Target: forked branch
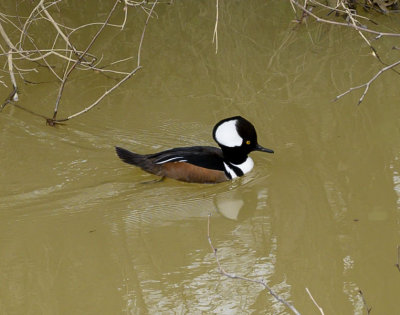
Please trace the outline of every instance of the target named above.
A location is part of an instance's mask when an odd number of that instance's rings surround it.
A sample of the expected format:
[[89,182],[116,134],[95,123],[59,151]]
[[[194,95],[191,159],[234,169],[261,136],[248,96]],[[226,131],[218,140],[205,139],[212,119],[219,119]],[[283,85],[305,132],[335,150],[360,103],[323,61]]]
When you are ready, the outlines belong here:
[[355,90],[364,88],[364,90],[361,96],[358,101],[358,105],[363,101],[368,91],[370,86],[380,75],[386,71],[391,69],[399,65],[400,64],[400,60],[396,62],[383,68],[376,73],[369,81],[363,84],[358,86],[352,87],[343,93],[335,97],[336,98],[332,101],[336,101],[347,94]]

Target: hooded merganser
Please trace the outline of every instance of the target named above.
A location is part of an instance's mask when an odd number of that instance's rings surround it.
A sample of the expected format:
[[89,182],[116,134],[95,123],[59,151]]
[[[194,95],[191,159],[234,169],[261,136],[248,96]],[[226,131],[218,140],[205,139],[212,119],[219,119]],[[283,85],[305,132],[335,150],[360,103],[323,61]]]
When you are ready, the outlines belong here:
[[254,126],[247,120],[239,116],[227,118],[217,123],[213,130],[213,137],[221,149],[215,147],[207,146],[179,147],[157,153],[143,155],[131,152],[120,147],[116,147],[116,152],[121,160],[125,162],[139,167],[149,173],[182,181],[198,183],[217,183],[226,181],[243,175],[251,171],[254,165],[253,160],[247,155],[253,151],[260,151],[270,153],[274,153],[274,151],[260,146],[257,142],[257,135]]

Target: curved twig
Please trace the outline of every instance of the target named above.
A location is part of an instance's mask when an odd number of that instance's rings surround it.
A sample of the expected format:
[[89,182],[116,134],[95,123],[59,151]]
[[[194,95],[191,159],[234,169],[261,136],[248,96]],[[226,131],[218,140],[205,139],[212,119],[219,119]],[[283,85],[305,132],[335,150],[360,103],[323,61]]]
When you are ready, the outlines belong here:
[[317,302],[316,302],[309,289],[306,286],[306,289],[305,287],[306,291],[308,294],[310,298],[314,304],[318,309],[320,311],[321,315],[324,315],[324,311],[323,311],[322,307],[319,306]]
[[216,55],[218,52],[218,31],[219,13],[219,0],[216,0],[216,14],[215,25],[214,29],[212,42],[215,43],[216,50],[215,51]]

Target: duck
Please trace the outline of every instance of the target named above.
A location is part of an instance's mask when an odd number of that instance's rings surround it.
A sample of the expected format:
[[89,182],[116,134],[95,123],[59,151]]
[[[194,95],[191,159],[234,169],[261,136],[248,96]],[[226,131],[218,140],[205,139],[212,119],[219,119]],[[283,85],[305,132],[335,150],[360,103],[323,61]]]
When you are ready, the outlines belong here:
[[254,168],[254,163],[249,154],[254,151],[269,153],[275,152],[258,144],[256,130],[252,123],[240,116],[235,116],[221,120],[214,126],[212,135],[219,148],[211,146],[200,146],[178,147],[155,153],[147,154],[138,154],[117,146],[115,149],[118,156],[123,162],[136,166],[147,172],[162,177],[160,179],[169,178],[190,183],[203,183],[207,184],[224,182],[238,178],[250,172]]

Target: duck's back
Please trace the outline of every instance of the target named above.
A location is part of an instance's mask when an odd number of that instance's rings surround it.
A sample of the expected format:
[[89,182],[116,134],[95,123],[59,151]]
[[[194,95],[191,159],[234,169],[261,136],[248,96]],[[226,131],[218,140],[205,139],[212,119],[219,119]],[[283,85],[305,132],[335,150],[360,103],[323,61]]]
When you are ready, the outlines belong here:
[[216,183],[229,180],[225,173],[222,151],[218,148],[209,146],[194,146],[192,147],[184,147],[176,148],[152,154],[142,155],[126,150],[122,148],[116,147],[117,154],[124,162],[135,165],[150,173],[160,176],[172,178],[183,181],[201,183]]

